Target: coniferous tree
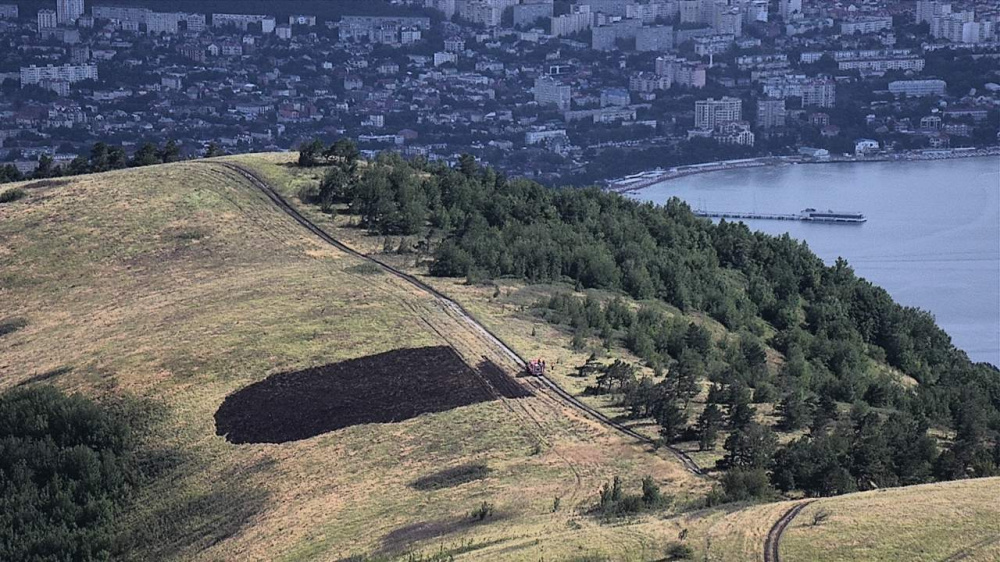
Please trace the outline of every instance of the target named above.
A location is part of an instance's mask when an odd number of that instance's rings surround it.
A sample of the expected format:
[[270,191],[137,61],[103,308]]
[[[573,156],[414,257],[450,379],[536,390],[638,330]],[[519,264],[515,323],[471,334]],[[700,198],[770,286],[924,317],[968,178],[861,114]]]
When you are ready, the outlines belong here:
[[674,442],[684,430],[687,424],[687,416],[677,405],[673,400],[667,400],[661,404],[656,416],[656,420],[660,427],[660,435],[663,441],[669,444]]
[[167,141],[162,150],[159,151],[159,159],[164,163],[169,163],[179,161],[181,157],[180,153],[180,149],[173,139]]
[[727,454],[720,462],[722,467],[729,468],[737,467],[745,469],[767,469],[771,466],[772,460],[777,449],[777,438],[770,428],[757,423],[752,423],[730,434],[724,445]]
[[142,145],[138,151],[134,154],[130,165],[133,167],[140,167],[154,165],[162,163],[160,152],[154,144],[147,142]]
[[714,450],[718,437],[718,433],[722,426],[723,418],[722,412],[717,405],[710,403],[705,408],[698,418],[697,426],[697,430],[699,438],[699,450],[704,451]]

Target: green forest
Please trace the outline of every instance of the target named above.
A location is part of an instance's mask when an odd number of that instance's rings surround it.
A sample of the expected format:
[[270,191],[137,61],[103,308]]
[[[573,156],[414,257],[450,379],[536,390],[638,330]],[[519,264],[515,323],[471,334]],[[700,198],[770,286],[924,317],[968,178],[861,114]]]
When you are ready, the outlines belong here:
[[[329,165],[323,181],[299,194],[325,210],[355,214],[358,225],[376,235],[399,236],[408,251],[425,252],[430,274],[479,282],[499,278],[565,283],[579,291],[598,289],[640,302],[637,310],[623,299],[558,295],[535,306],[537,313],[574,331],[574,345],[599,337],[605,347],[623,346],[642,359],[655,375],[642,377],[635,365],[592,366],[602,372],[592,392],[613,394],[636,416],[656,419],[664,442],[695,440],[710,450],[721,432],[726,432],[722,500],[797,491],[812,495],[830,495],[888,486],[1000,474],[1000,372],[993,365],[972,363],[926,311],[897,305],[884,290],[857,276],[843,259],[828,267],[803,242],[752,232],[742,223],[714,223],[694,216],[687,204],[675,199],[662,206],[640,203],[597,189],[547,188],[529,180],[508,178],[464,155],[455,167],[386,154],[364,164],[351,141],[339,141],[328,147],[318,142],[302,146],[300,166]],[[727,335],[715,339],[703,328],[686,320],[688,313],[703,313],[727,327]],[[782,419],[776,428],[755,422],[755,404],[774,403]],[[710,387],[706,408],[697,415],[690,411],[690,400],[706,382]],[[780,447],[774,431],[805,431],[801,437]],[[687,313],[683,317],[665,313],[665,304]],[[782,356],[780,361],[768,361],[768,347]]]
[[122,554],[120,517],[142,481],[139,454],[141,441],[131,420],[142,415],[123,405],[100,404],[78,395],[68,396],[51,386],[41,385],[8,391],[0,397],[0,560],[39,561],[93,561],[114,559]]

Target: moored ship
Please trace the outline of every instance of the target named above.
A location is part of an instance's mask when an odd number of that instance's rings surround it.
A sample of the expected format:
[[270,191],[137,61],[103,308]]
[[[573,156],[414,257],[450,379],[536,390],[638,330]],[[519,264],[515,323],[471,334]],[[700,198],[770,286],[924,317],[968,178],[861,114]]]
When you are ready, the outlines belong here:
[[801,213],[801,220],[821,222],[854,223],[863,223],[867,221],[866,216],[861,213],[853,212],[840,212],[831,210],[825,211],[818,211],[812,208],[806,208]]

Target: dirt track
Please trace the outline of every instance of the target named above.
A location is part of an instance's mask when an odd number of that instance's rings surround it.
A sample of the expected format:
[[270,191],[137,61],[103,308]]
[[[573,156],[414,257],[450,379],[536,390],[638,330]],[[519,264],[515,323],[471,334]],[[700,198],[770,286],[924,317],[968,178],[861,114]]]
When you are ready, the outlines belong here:
[[[469,336],[484,343],[506,363],[512,364],[515,371],[523,371],[526,363],[516,352],[481,324],[462,306],[420,280],[373,257],[361,253],[334,238],[300,213],[263,179],[250,169],[234,163],[214,161],[201,163],[211,166],[223,167],[240,175],[298,223],[327,243],[348,254],[375,264],[388,273],[404,281],[414,287],[433,296],[444,312],[463,323],[472,332]],[[539,382],[540,386],[550,391],[565,403],[607,426],[646,444],[657,444],[654,440],[612,420],[574,397],[549,378],[544,377],[532,377]],[[686,454],[672,447],[666,448],[677,457],[688,471],[697,475],[704,474],[698,465]],[[533,417],[527,410],[526,415]]]
[[804,501],[793,506],[775,523],[769,531],[764,546],[764,562],[781,562],[779,547],[781,536],[784,531],[797,515],[807,506],[814,502],[810,501]]

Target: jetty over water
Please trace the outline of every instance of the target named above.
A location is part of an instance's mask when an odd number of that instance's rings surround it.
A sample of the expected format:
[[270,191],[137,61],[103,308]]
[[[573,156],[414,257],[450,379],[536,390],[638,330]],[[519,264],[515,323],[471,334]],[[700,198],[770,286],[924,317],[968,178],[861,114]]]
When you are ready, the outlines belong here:
[[747,212],[739,211],[717,211],[697,210],[693,211],[696,216],[710,218],[756,220],[791,220],[843,224],[862,224],[868,220],[862,213],[851,212],[821,211],[812,208],[808,208],[796,214]]
[[710,218],[738,219],[757,220],[806,220],[803,215],[797,214],[764,213],[746,212],[714,211],[694,210],[693,212],[696,216]]

